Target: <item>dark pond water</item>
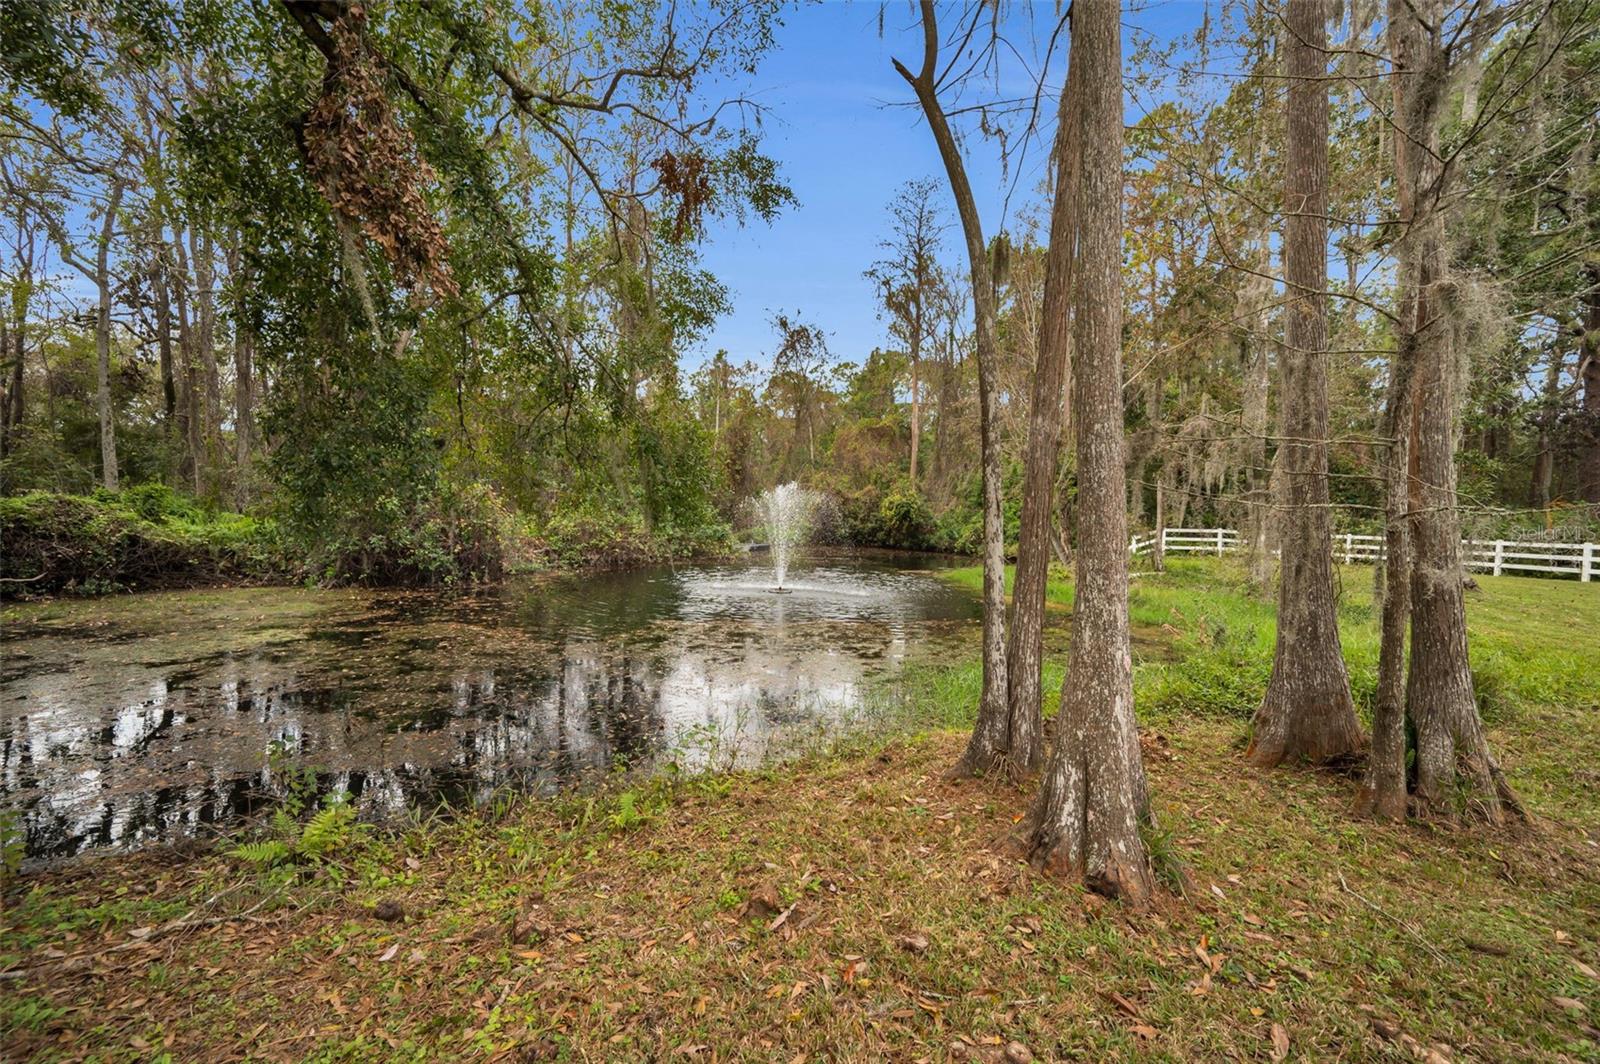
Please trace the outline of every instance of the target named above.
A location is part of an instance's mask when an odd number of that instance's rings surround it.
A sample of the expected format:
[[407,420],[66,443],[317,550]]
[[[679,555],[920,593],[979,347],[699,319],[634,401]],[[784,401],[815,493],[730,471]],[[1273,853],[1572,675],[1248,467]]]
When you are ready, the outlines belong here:
[[315,768],[321,790],[347,792],[365,815],[382,817],[415,805],[476,803],[505,785],[544,792],[620,765],[649,767],[669,761],[689,770],[750,764],[852,723],[870,710],[869,687],[914,656],[940,653],[966,638],[978,616],[977,600],[930,572],[949,563],[929,556],[864,553],[812,557],[791,570],[789,594],[775,594],[762,556],[725,564],[517,581],[474,595],[261,589],[165,593],[11,608],[6,614],[0,670],[0,828],[22,833],[30,862],[205,834],[260,812],[283,794],[286,766]]

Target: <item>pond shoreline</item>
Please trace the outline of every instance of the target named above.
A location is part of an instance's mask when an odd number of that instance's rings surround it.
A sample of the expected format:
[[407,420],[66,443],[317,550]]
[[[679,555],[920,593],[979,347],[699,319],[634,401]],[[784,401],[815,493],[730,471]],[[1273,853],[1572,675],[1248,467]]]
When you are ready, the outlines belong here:
[[[497,588],[515,580],[544,576],[625,573],[661,566],[685,566],[729,561],[746,555],[765,556],[767,545],[737,543],[722,551],[696,551],[685,555],[657,556],[644,554],[577,562],[553,559],[544,563],[509,566],[503,574],[488,578],[469,578],[438,583],[362,581],[322,582],[292,579],[288,572],[253,577],[236,573],[203,574],[180,568],[148,579],[142,586],[127,586],[114,583],[92,590],[58,588],[35,594],[26,589],[36,579],[49,586],[48,574],[28,578],[0,577],[0,606],[111,598],[160,592],[243,589],[413,591],[446,594],[473,594]],[[904,554],[971,563],[974,557],[947,551],[865,545],[832,544],[807,549],[806,555],[817,556],[846,553],[867,554]]]
[[0,751],[5,805],[17,811],[29,861],[45,863],[99,849],[129,849],[250,819],[295,796],[304,809],[340,793],[364,819],[387,820],[413,809],[484,804],[505,788],[542,793],[607,775],[619,761],[631,768],[756,763],[847,725],[866,712],[871,684],[964,635],[978,613],[972,596],[934,575],[944,559],[879,551],[815,551],[792,577],[788,595],[771,595],[772,573],[760,556],[622,571],[548,572],[454,589],[215,588],[33,603],[6,610],[7,661],[0,671]]

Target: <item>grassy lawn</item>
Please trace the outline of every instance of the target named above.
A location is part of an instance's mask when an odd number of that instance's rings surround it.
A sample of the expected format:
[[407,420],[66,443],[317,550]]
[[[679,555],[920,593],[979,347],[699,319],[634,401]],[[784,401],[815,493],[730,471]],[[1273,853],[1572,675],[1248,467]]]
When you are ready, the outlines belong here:
[[[1282,1059],[1307,1060],[1600,1060],[1600,671],[1592,662],[1600,589],[1571,582],[1484,578],[1469,603],[1473,656],[1495,747],[1539,823],[1509,835],[1438,825],[1379,826],[1349,818],[1353,779],[1296,769],[1259,773],[1238,763],[1247,724],[1272,655],[1272,606],[1250,598],[1233,568],[1196,560],[1135,580],[1137,693],[1165,868],[1184,867],[1192,890],[1135,914],[1033,873],[1019,858],[1017,835],[1030,793],[992,781],[947,781],[978,687],[975,661],[917,670],[884,695],[905,725],[769,771],[695,780],[621,781],[602,794],[504,803],[479,815],[383,833],[354,832],[317,858],[262,871],[224,853],[92,859],[13,884],[0,923],[0,967],[23,973],[0,984],[0,1041],[5,1059],[200,1060],[932,1060],[993,1057],[1013,1039],[1039,1059]],[[1358,698],[1369,699],[1377,654],[1368,569],[1344,569],[1341,621]],[[1050,688],[1059,688],[1064,610],[1054,615]]]

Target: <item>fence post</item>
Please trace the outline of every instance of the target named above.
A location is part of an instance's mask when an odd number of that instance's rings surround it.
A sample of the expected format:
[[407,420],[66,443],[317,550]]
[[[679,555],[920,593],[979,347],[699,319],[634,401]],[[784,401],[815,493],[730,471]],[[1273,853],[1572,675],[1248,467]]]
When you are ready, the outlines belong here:
[[1348,566],[1352,563],[1353,534],[1347,533],[1345,537],[1344,564]]
[[1592,580],[1595,570],[1595,559],[1596,545],[1592,543],[1584,543],[1581,576],[1582,582],[1588,582]]
[[1502,575],[1505,541],[1496,540],[1494,547],[1494,551],[1492,575],[1497,576]]
[[1223,555],[1224,543],[1224,530],[1219,527],[1216,531],[1216,553],[1219,558]]

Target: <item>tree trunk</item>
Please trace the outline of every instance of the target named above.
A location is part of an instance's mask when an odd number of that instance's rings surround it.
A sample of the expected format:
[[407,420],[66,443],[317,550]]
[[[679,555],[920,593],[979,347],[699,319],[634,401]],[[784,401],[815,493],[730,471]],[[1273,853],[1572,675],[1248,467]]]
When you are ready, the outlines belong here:
[[202,420],[195,351],[195,334],[189,311],[189,268],[182,230],[174,226],[172,247],[175,255],[175,271],[172,277],[174,302],[177,316],[182,385],[180,395],[180,420],[186,447],[191,488],[196,495],[201,494],[204,471],[202,439]]
[[1122,112],[1120,7],[1114,0],[1076,0],[1073,15],[1071,63],[1080,80],[1081,145],[1078,259],[1074,288],[1073,416],[1078,462],[1076,593],[1069,672],[1063,687],[1053,751],[1034,810],[1029,859],[1040,869],[1080,876],[1089,889],[1138,905],[1148,900],[1154,885],[1140,829],[1148,817],[1148,803],[1133,707],[1128,605],[1128,569],[1121,356],[1122,298],[1121,290]]
[[216,480],[221,468],[220,442],[221,406],[220,383],[215,343],[216,317],[214,244],[208,231],[191,228],[190,239],[196,288],[196,336],[203,395],[202,439],[206,449],[208,469]]
[[24,376],[22,354],[23,346],[19,342],[13,351],[12,330],[8,321],[0,316],[0,356],[11,362],[10,378],[0,396],[0,458],[9,454],[14,423],[20,423],[24,405],[23,386]]
[[1172,485],[1177,491],[1178,495],[1176,519],[1172,527],[1185,528],[1193,493],[1186,480],[1183,484],[1178,484],[1178,479],[1175,473]]
[[1530,477],[1528,504],[1531,509],[1542,510],[1548,508],[1552,500],[1554,453],[1552,431],[1559,414],[1559,381],[1565,358],[1559,346],[1553,345],[1550,351],[1538,415],[1535,454]]
[[1585,271],[1588,287],[1581,345],[1579,377],[1583,388],[1582,409],[1583,432],[1579,462],[1579,495],[1587,503],[1600,503],[1600,267],[1592,264]]
[[929,501],[937,509],[947,506],[951,498],[950,482],[955,461],[953,456],[959,453],[961,404],[958,386],[960,370],[964,357],[956,342],[955,324],[952,320],[943,345],[944,353],[938,364],[938,388],[936,393],[934,419],[935,435],[929,489]]
[[124,192],[124,185],[120,179],[113,181],[96,249],[95,280],[98,297],[96,328],[97,372],[97,406],[99,422],[103,486],[110,491],[118,490],[118,462],[116,448],[114,418],[110,385],[111,314],[112,303],[109,263],[110,247],[115,230],[116,217]]
[[[11,366],[10,380],[4,395],[4,405],[0,409],[0,458],[10,453],[14,436],[26,414],[25,394],[26,306],[25,297],[15,302],[19,304],[14,322],[0,321],[0,356],[9,355]],[[32,284],[27,271],[18,271],[23,273],[18,283],[25,286]]]
[[1519,815],[1522,809],[1491,755],[1476,706],[1468,654],[1454,460],[1458,400],[1450,324],[1443,210],[1448,174],[1441,164],[1439,128],[1448,70],[1441,38],[1442,0],[1427,0],[1413,8],[1410,0],[1390,0],[1390,26],[1398,103],[1396,145],[1412,145],[1397,151],[1397,188],[1404,197],[1399,216],[1410,223],[1405,238],[1415,313],[1408,336],[1402,322],[1401,346],[1412,344],[1417,356],[1411,492],[1411,645],[1406,704],[1417,734],[1415,798],[1422,813],[1450,810],[1459,794],[1458,779],[1467,782],[1466,800],[1492,822],[1500,822],[1508,810]]
[[35,239],[27,224],[27,215],[19,208],[17,214],[17,240],[14,246],[15,270],[5,307],[0,312],[0,360],[10,361],[10,381],[5,390],[0,408],[0,457],[10,454],[16,433],[26,417],[26,360],[28,319],[34,284]]
[[1069,69],[1060,100],[1054,164],[1056,181],[1030,414],[1008,660],[1008,745],[1011,771],[1019,775],[1036,772],[1043,759],[1041,696],[1044,615],[1051,547],[1052,494],[1056,478],[1071,341],[1071,299],[1075,234],[1077,229],[1078,171],[1080,148],[1077,75]]
[[229,255],[229,269],[235,288],[233,333],[235,382],[234,419],[236,464],[235,471],[235,503],[242,512],[250,502],[251,452],[254,432],[253,415],[253,372],[254,334],[248,323],[244,294],[249,279],[238,250],[234,248]]
[[992,271],[980,219],[960,151],[937,96],[936,78],[939,48],[937,17],[933,0],[919,0],[924,49],[922,66],[915,76],[896,59],[895,68],[912,87],[938,147],[959,215],[966,247],[973,296],[979,387],[981,452],[984,503],[983,678],[977,724],[957,772],[985,773],[1010,753],[1006,745],[1008,728],[1007,709],[1003,506],[1001,470],[995,293]]
[[172,345],[172,319],[165,251],[157,235],[154,254],[160,257],[150,272],[154,300],[160,373],[162,386],[164,424],[169,437],[176,431],[177,388],[174,373]]
[[1244,281],[1247,314],[1241,344],[1241,367],[1245,375],[1242,417],[1246,440],[1248,539],[1248,572],[1251,587],[1258,592],[1266,591],[1270,583],[1272,560],[1268,544],[1268,528],[1272,510],[1267,469],[1267,432],[1270,384],[1270,370],[1267,304],[1272,297],[1270,277],[1265,276],[1270,269],[1270,246],[1263,232],[1257,254],[1256,273]]
[[1405,657],[1406,629],[1410,611],[1410,550],[1407,509],[1410,424],[1415,412],[1412,385],[1415,327],[1415,294],[1403,288],[1398,302],[1403,334],[1413,342],[1401,343],[1392,360],[1382,431],[1388,440],[1384,469],[1385,533],[1384,556],[1378,567],[1375,590],[1380,616],[1380,648],[1373,716],[1372,740],[1364,783],[1357,800],[1357,813],[1392,820],[1404,819],[1407,808],[1405,756]]
[[1159,573],[1164,572],[1164,544],[1166,528],[1166,485],[1170,475],[1168,465],[1164,463],[1157,479],[1155,501],[1155,531],[1151,549],[1152,567],[1153,571]]
[[1328,462],[1326,217],[1329,115],[1325,9],[1321,0],[1289,0],[1286,13],[1287,123],[1286,136],[1284,264],[1288,296],[1281,368],[1285,437],[1280,446],[1286,482],[1277,636],[1273,667],[1263,703],[1256,714],[1247,760],[1264,768],[1299,758],[1318,763],[1348,756],[1364,745],[1341,650],[1333,588],[1329,512]]
[[918,474],[918,464],[921,430],[919,382],[919,359],[915,351],[915,342],[910,360],[910,397],[911,413],[910,436],[909,480],[912,490],[916,489]]

